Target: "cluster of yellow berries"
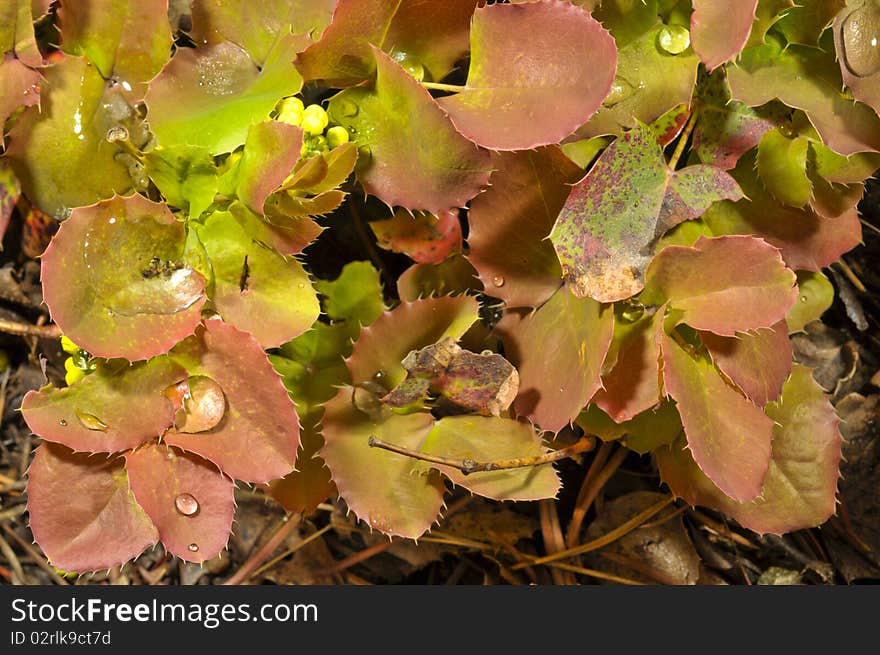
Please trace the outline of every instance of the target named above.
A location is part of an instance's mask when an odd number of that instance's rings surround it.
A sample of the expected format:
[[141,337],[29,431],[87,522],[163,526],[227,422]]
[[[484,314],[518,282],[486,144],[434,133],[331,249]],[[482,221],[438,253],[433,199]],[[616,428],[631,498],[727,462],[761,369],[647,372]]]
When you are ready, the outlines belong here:
[[96,366],[95,362],[89,354],[78,346],[66,336],[61,336],[61,348],[70,356],[64,361],[65,375],[65,381],[68,386],[73,384],[95,370]]
[[329,118],[325,110],[318,103],[305,106],[301,99],[294,97],[287,97],[278,104],[276,120],[301,127],[304,133],[304,139],[301,154],[305,156],[311,156],[339,146],[350,141],[349,132],[343,127],[338,125],[328,127],[329,123]]

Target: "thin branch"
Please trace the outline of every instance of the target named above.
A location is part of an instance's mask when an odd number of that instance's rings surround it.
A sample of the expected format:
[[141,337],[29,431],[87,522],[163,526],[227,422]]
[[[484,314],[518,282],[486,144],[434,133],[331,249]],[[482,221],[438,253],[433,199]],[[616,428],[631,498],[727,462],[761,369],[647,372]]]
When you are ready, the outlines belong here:
[[240,585],[246,583],[255,572],[274,552],[285,540],[299,524],[302,518],[302,514],[286,515],[276,530],[258,550],[252,553],[237,571],[228,579],[221,584],[225,585]]
[[46,558],[42,556],[28,543],[16,533],[7,525],[3,523],[2,527],[5,532],[16,541],[16,542],[28,555],[33,562],[47,573],[57,584],[62,586],[69,585],[69,582],[59,575],[53,567],[47,563]]
[[533,467],[562,460],[590,450],[594,447],[594,440],[590,437],[583,437],[573,445],[544,454],[539,456],[516,458],[491,462],[478,462],[472,459],[459,459],[428,454],[403,447],[380,439],[371,435],[368,441],[369,446],[383,449],[415,459],[459,469],[464,475],[480,472],[521,468]]
[[59,339],[62,335],[61,329],[55,324],[40,326],[17,322],[4,319],[0,319],[0,332],[21,336],[30,336],[47,339]]
[[604,467],[603,466],[613,446],[612,442],[601,446],[600,450],[605,456],[601,458],[597,457],[590,468],[576,502],[569,525],[565,544],[570,548],[575,546],[579,538],[582,524],[586,515],[598,494],[627,456],[629,451],[620,446]]
[[626,585],[641,586],[645,583],[632,579],[611,574],[601,571],[563,563],[557,562],[551,562],[547,565],[554,569],[558,569],[594,578],[615,582]]
[[689,139],[695,125],[696,119],[696,114],[692,114],[684,130],[679,138],[678,142],[668,165],[670,169],[674,171],[684,151],[685,146]]
[[460,85],[456,85],[440,83],[426,82],[422,81],[421,84],[424,88],[431,90],[447,91],[451,92],[456,93],[463,91],[466,87]]
[[867,293],[867,289],[861,281],[843,258],[842,257],[834,264],[840,268],[856,289],[862,293]]

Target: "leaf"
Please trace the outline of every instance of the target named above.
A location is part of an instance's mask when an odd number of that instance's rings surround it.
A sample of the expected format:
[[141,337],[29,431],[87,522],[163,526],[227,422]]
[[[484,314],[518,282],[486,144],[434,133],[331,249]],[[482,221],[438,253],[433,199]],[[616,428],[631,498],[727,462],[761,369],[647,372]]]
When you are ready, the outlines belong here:
[[438,264],[443,261],[452,253],[461,252],[462,234],[457,210],[440,212],[437,216],[431,214],[419,213],[414,216],[403,210],[397,210],[391,219],[369,222],[370,227],[376,238],[378,246],[384,249],[405,254],[418,263]]
[[100,357],[122,357],[134,361],[165,353],[176,343],[192,333],[201,320],[201,308],[205,301],[204,278],[181,261],[186,234],[183,225],[177,222],[165,205],[152,202],[138,195],[113,198],[87,207],[78,207],[62,225],[43,255],[41,277],[45,301],[55,321],[67,336],[89,352]]
[[73,453],[61,445],[45,443],[40,445],[29,468],[27,492],[30,527],[37,542],[53,566],[65,570],[83,572],[110,568],[124,563],[137,556],[158,540],[158,532],[131,493],[122,457],[110,459]]
[[425,264],[415,264],[406,269],[397,280],[397,289],[399,298],[404,301],[413,301],[431,296],[439,296],[464,294],[470,291],[478,291],[483,289],[477,277],[477,273],[469,261],[462,254],[454,254],[439,265]]
[[212,462],[230,477],[250,483],[260,483],[286,475],[293,469],[299,440],[299,422],[294,405],[260,345],[251,335],[217,319],[210,319],[204,322],[205,328],[176,348],[172,356],[193,375],[204,375],[218,384],[224,393],[227,406],[225,418],[213,429],[195,434],[185,434],[170,430],[164,437],[165,443],[197,454]]
[[[437,421],[423,442],[421,452],[460,460],[471,459],[477,462],[492,462],[509,459],[539,457],[547,452],[534,428],[527,423],[505,418],[473,416],[448,416]],[[527,501],[555,497],[560,488],[560,482],[552,464],[506,470],[479,472],[465,475],[457,468],[433,463],[429,465],[419,462],[416,469],[436,468],[456,485],[463,487],[473,493],[495,500]]]
[[784,383],[788,378],[792,368],[792,347],[788,337],[788,327],[783,321],[770,328],[759,329],[752,333],[743,334],[736,337],[721,337],[708,332],[701,333],[700,338],[708,350],[716,366],[736,384],[755,405],[763,407],[769,402],[778,399]]
[[815,161],[816,173],[826,180],[831,183],[849,184],[860,183],[873,175],[880,167],[880,153],[860,153],[845,157],[839,155],[819,142],[811,142],[811,152]]
[[376,421],[357,409],[352,400],[355,389],[347,386],[340,389],[336,397],[326,404],[323,425],[325,444],[319,452],[327,464],[341,496],[351,510],[372,528],[390,536],[417,538],[430,528],[440,511],[445,488],[438,476],[412,474],[412,459],[398,454],[370,447],[367,441],[371,435],[416,450],[435,423],[429,413],[415,413],[407,415],[390,414]]
[[602,388],[598,390],[592,400],[617,423],[622,423],[655,406],[661,401],[661,391],[659,385],[659,345],[657,341],[657,331],[662,328],[663,315],[660,311],[639,321],[628,330],[620,345],[616,363],[610,372],[602,376]]
[[735,503],[719,492],[695,465],[689,455],[677,445],[658,451],[658,461],[662,478],[676,494],[691,504],[699,504],[720,510],[747,528],[760,533],[780,534],[819,525],[834,514],[842,440],[838,428],[838,418],[828,399],[812,378],[810,368],[796,364],[789,379],[785,384],[780,402],[769,405],[766,412],[776,423],[773,436],[772,457],[760,497],[752,503]]
[[43,59],[36,42],[33,26],[33,18],[31,0],[8,0],[0,9],[0,53],[14,52],[18,60],[30,67],[40,67],[43,63]]
[[750,234],[763,239],[780,250],[787,265],[792,269],[817,271],[837,260],[842,254],[861,244],[862,232],[857,211],[853,208],[837,217],[824,218],[810,208],[802,210],[785,206],[775,201],[763,188],[754,171],[754,157],[750,154],[743,157],[732,174],[739,183],[746,198],[735,203],[723,202],[716,204],[707,211],[703,219],[714,234]]
[[20,107],[30,107],[40,102],[40,87],[42,80],[40,73],[23,64],[20,60],[8,54],[0,62],[0,146],[3,141],[3,129],[8,118]]
[[67,53],[86,56],[95,66],[102,77],[120,84],[133,100],[140,100],[146,91],[146,85],[162,68],[169,58],[172,42],[172,36],[167,16],[167,0],[62,0],[57,12],[58,27],[61,33],[62,49]]
[[691,16],[691,31],[694,49],[710,72],[736,56],[747,43],[759,0],[743,0],[733,3],[716,0],[693,0],[694,10]]
[[378,49],[373,48],[377,69],[374,88],[360,87],[345,90],[332,98],[328,107],[331,121],[346,128],[365,155],[359,158],[356,173],[366,192],[377,197],[388,205],[437,213],[462,206],[487,186],[490,170],[490,156],[458,133],[444,112],[430,94],[397,63]]
[[258,65],[263,65],[278,38],[283,38],[288,31],[295,35],[305,34],[311,38],[317,38],[330,21],[335,0],[286,0],[271,2],[252,2],[248,0],[200,0],[192,5],[192,29],[190,35],[196,44],[209,45],[231,41],[245,49]]
[[589,297],[601,302],[612,302],[630,297],[642,290],[644,272],[651,259],[654,242],[668,230],[684,221],[697,218],[714,202],[725,198],[735,200],[742,195],[736,182],[725,171],[700,164],[677,171],[669,170],[654,134],[648,126],[640,126],[620,137],[606,150],[584,178],[574,186],[549,235],[572,293],[579,297]]
[[357,338],[361,326],[369,325],[379,318],[385,310],[382,287],[379,273],[371,263],[366,261],[353,261],[346,264],[337,278],[332,281],[319,280],[315,284],[315,289],[324,296],[323,305],[324,312],[334,321],[334,325],[344,325],[351,339]]
[[[460,132],[483,147],[495,150],[523,150],[559,142],[571,134],[594,114],[609,91],[616,71],[617,57],[615,42],[609,33],[583,9],[559,0],[547,0],[540,3],[517,5],[491,5],[475,10],[471,28],[471,55],[467,83],[459,93],[438,99]],[[530,32],[526,48],[521,35]],[[547,104],[548,95],[553,97],[553,103]]]
[[20,196],[20,186],[17,179],[5,160],[0,160],[0,250],[2,250],[2,242],[10,221],[12,213]]
[[213,202],[218,191],[218,170],[208,149],[200,146],[175,145],[167,148],[155,148],[144,155],[145,171],[164,197],[167,203],[174,207],[186,211],[189,218],[198,218]]
[[469,251],[468,258],[476,269],[488,293],[503,300],[510,307],[536,307],[546,301],[560,286],[562,274],[553,246],[546,239],[570,191],[570,184],[582,176],[582,171],[565,157],[558,148],[551,146],[531,151],[493,154],[494,171],[487,190],[472,200],[468,214],[469,233],[468,237]]
[[276,347],[307,330],[319,315],[319,305],[307,273],[294,257],[286,257],[273,248],[270,230],[260,219],[242,206],[233,205],[228,212],[216,211],[207,216],[204,226],[197,228],[199,236],[205,247],[214,275],[212,299],[217,311],[226,322],[251,333],[264,348]]
[[846,0],[798,0],[798,4],[785,13],[776,24],[776,28],[783,34],[788,42],[815,47],[819,45],[819,39],[824,30],[831,25],[835,17],[846,5]]
[[179,48],[169,62],[151,83],[145,98],[152,129],[160,146],[183,145],[202,146],[217,154],[231,151],[244,143],[251,125],[268,119],[270,113],[281,98],[295,94],[301,89],[301,79],[292,64],[296,43],[294,37],[287,35],[277,41],[261,70],[244,50],[229,42],[198,48]]
[[[339,207],[345,199],[346,193],[340,190],[331,190],[310,198],[306,198],[292,195],[286,192],[271,196],[264,208],[266,213],[267,220],[278,226],[298,229],[304,224],[302,219],[306,217],[325,215]],[[316,226],[319,234],[322,228]]]
[[507,356],[518,369],[520,378],[520,390],[514,406],[518,415],[526,417],[544,430],[557,432],[573,420],[601,386],[600,377],[603,363],[613,335],[614,320],[612,310],[590,299],[579,299],[572,294],[563,286],[542,306],[516,326],[503,323],[495,328],[504,340]]
[[797,299],[796,276],[783,262],[778,250],[760,239],[746,236],[700,238],[693,247],[671,246],[660,252],[649,267],[646,277],[646,291],[640,300],[647,304],[660,305],[668,301],[680,315],[676,323],[685,323],[698,330],[709,331],[718,335],[732,337],[738,332],[771,327],[783,319]]
[[425,68],[435,80],[442,79],[467,50],[468,27],[477,0],[450,0],[440,3],[410,1],[390,3],[383,0],[338,0],[331,22],[318,42],[299,54],[296,61],[297,68],[307,81],[316,81],[326,86],[339,88],[351,86],[371,77],[376,68],[371,46],[381,49],[400,61],[408,62],[411,68]]
[[161,435],[174,422],[174,407],[163,394],[165,389],[186,378],[186,372],[164,355],[130,367],[126,362],[100,362],[95,371],[72,386],[59,389],[48,386],[38,391],[29,391],[22,400],[21,411],[30,430],[46,440],[62,444],[74,450],[95,453],[113,453],[134,448]]
[[773,421],[758,407],[724,382],[707,359],[692,356],[676,344],[664,331],[659,336],[663,368],[662,372],[665,392],[676,401],[687,439],[688,448],[701,469],[723,493],[740,502],[753,501],[760,493],[770,460]]
[[877,87],[880,82],[880,54],[878,54],[878,25],[880,25],[880,9],[874,1],[873,2],[851,3],[852,9],[843,10],[836,14],[833,22],[834,44],[843,80],[856,99],[868,105],[880,115],[880,92]]
[[299,127],[275,121],[267,121],[250,125],[238,169],[237,196],[254,213],[262,215],[264,204],[269,195],[281,185],[293,169],[300,157],[300,150],[302,146],[303,132]]
[[660,11],[657,0],[575,0],[574,4],[578,4],[592,11],[593,15],[612,33],[619,47],[623,47],[642,36],[657,24]]
[[789,138],[778,128],[764,134],[759,144],[757,154],[757,163],[759,176],[768,192],[784,204],[796,207],[803,207],[813,196],[813,185],[807,173],[808,140],[803,137]]
[[198,457],[159,444],[149,444],[125,456],[125,465],[134,496],[158,530],[159,537],[168,552],[186,561],[201,563],[215,557],[225,548],[231,530],[234,510],[233,483],[213,465]]
[[821,272],[803,271],[797,271],[797,283],[799,291],[799,298],[786,316],[789,333],[801,332],[808,323],[821,317],[832,305],[834,298],[834,288],[831,283]]
[[[358,155],[356,143],[348,142],[318,156],[313,156],[305,160],[301,160],[294,168],[294,173],[289,180],[285,180],[285,189],[297,189],[310,194],[320,194],[334,189],[344,183],[354,168]],[[319,168],[319,173],[314,178],[306,179],[306,169]]]
[[392,310],[383,314],[370,325],[362,329],[347,364],[354,384],[376,381],[389,390],[401,382],[406,376],[406,371],[401,363],[406,355],[411,351],[439,341],[445,337],[460,338],[478,319],[478,303],[470,296],[432,298],[402,303]]
[[[677,105],[690,102],[696,82],[699,60],[691,48],[677,55],[673,55],[661,49],[658,44],[659,34],[663,27],[654,15],[654,27],[629,43],[619,46],[617,69],[618,73],[602,106],[592,118],[576,132],[577,137],[583,138],[620,133],[639,124],[652,122]],[[630,0],[632,5],[642,0]]]
[[29,199],[43,211],[59,219],[66,218],[72,207],[87,205],[112,196],[114,192],[123,193],[131,188],[131,178],[126,167],[115,158],[121,147],[105,139],[109,129],[118,123],[104,105],[116,104],[97,70],[84,58],[64,57],[61,61],[45,69],[40,94],[40,112],[32,109],[22,114],[10,132],[10,142],[6,154]]
[[296,513],[311,513],[320,504],[337,493],[336,487],[332,480],[330,471],[323,459],[317,453],[323,447],[324,441],[318,426],[318,419],[301,415],[302,425],[300,434],[301,442],[297,457],[297,468],[282,478],[270,482],[266,490],[271,497],[289,512]]
[[790,107],[803,110],[828,147],[842,155],[849,155],[859,152],[875,152],[880,150],[880,119],[868,106],[845,99],[839,92],[841,85],[841,76],[833,57],[815,48],[793,45],[787,46],[783,51],[777,43],[769,43],[744,50],[738,66],[728,69],[728,78],[734,98],[750,106],[763,105],[776,97]]
[[749,47],[766,43],[768,31],[778,23],[781,19],[784,16],[796,6],[794,0],[759,0],[757,8],[755,21],[752,26],[752,28],[747,45]]

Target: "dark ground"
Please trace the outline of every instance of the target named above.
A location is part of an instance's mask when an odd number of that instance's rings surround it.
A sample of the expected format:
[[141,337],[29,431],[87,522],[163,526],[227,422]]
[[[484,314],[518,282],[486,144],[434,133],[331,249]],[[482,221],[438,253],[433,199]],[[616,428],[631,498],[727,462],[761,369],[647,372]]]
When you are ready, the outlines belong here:
[[[438,584],[828,584],[880,584],[880,294],[880,269],[874,265],[880,255],[880,181],[871,182],[861,206],[864,222],[864,243],[828,271],[838,293],[832,309],[807,334],[794,337],[796,358],[816,368],[815,378],[828,390],[843,420],[845,443],[838,515],[821,527],[778,537],[762,537],[729,523],[718,514],[676,503],[640,527],[585,555],[527,567],[526,559],[565,549],[564,536],[584,478],[597,457],[619,465],[600,490],[575,543],[587,543],[610,532],[666,493],[649,458],[615,453],[612,445],[559,465],[565,488],[557,502],[499,504],[460,494],[450,496],[445,519],[417,544],[404,540],[391,541],[356,522],[340,501],[330,500],[308,516],[292,517],[259,490],[239,488],[234,533],[226,553],[200,567],[165,555],[160,546],[120,569],[64,580],[46,563],[28,528],[25,489],[27,468],[38,439],[30,434],[17,410],[25,392],[43,385],[40,357],[46,358],[46,374],[57,383],[63,378],[63,355],[56,340],[0,334],[0,584]],[[5,236],[0,264],[0,321],[39,324],[49,319],[41,302],[38,264],[34,258],[49,235],[32,215],[26,228],[19,215]],[[387,274],[402,266],[398,256],[382,253]],[[343,254],[357,244],[326,243],[323,249]],[[315,271],[332,279],[339,270]],[[365,259],[362,253],[346,259]]]

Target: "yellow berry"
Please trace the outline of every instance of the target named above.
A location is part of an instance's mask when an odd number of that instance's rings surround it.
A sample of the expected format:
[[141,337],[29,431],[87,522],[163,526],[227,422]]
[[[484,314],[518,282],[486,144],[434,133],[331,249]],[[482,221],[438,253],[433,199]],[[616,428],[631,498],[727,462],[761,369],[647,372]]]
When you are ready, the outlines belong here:
[[81,379],[86,375],[85,371],[77,367],[73,358],[67,358],[64,363],[65,371],[65,381],[69,387]]
[[322,134],[324,130],[328,125],[329,119],[325,110],[317,104],[307,106],[303,112],[301,126],[306,134],[316,136]]
[[296,97],[289,97],[284,99],[279,103],[277,121],[299,126],[303,117],[304,106],[302,101]]
[[335,148],[348,142],[349,142],[350,138],[349,134],[346,129],[342,126],[337,125],[329,128],[326,133],[326,137],[329,148]]
[[76,354],[80,349],[70,338],[66,336],[61,336],[61,346],[63,351],[69,354]]

